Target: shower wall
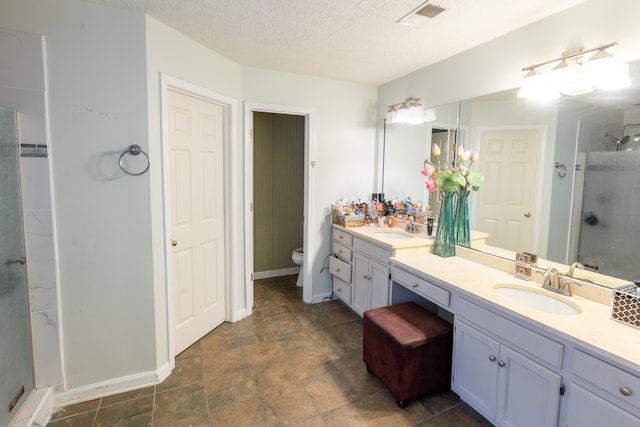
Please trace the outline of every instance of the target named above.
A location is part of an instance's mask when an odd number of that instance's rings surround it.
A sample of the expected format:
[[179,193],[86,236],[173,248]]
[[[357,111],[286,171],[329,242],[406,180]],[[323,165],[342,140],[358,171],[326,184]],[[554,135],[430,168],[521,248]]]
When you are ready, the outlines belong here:
[[640,152],[636,151],[626,152],[595,152],[587,153],[578,254],[578,262],[599,267],[599,272],[631,280],[640,278],[640,265],[638,261],[638,249],[635,237],[640,233],[640,221],[637,216],[640,211],[640,177],[637,172],[640,168]]
[[0,347],[2,351],[0,355],[0,425],[7,425],[9,421],[18,411],[33,388],[33,370],[26,267],[23,261],[19,261],[25,254],[22,212],[18,141],[16,111],[0,106],[0,239],[1,243],[0,248]]
[[[54,244],[49,162],[48,157],[21,157],[20,162],[22,193],[22,204],[24,223],[28,281],[35,381],[35,388],[53,387],[62,390],[63,382],[58,315],[57,277]],[[45,83],[43,41],[41,35],[0,29],[0,57],[7,60],[0,62],[0,104],[18,111],[18,135],[20,144],[47,146],[45,115]],[[46,156],[47,148],[40,150]]]

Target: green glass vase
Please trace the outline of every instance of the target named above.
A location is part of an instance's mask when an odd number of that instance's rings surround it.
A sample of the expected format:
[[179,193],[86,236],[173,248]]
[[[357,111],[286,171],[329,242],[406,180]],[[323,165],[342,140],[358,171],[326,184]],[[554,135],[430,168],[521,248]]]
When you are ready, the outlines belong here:
[[454,216],[453,203],[454,191],[446,191],[440,190],[441,200],[440,210],[434,243],[432,247],[432,253],[444,257],[455,256]]
[[471,191],[465,190],[456,190],[456,200],[454,218],[454,230],[455,244],[466,247],[470,247],[469,211],[468,204],[468,198]]

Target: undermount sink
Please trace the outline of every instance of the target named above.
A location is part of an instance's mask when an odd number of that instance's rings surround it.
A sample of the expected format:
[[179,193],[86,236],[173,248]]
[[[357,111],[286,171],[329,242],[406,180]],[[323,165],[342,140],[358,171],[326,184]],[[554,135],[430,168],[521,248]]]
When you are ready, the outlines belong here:
[[566,315],[578,315],[582,311],[578,305],[572,303],[550,294],[546,291],[540,290],[518,285],[509,284],[494,285],[494,292],[501,298],[522,306],[544,312],[553,314]]
[[407,234],[400,232],[386,231],[382,231],[380,232],[376,232],[375,235],[376,237],[392,239],[410,239],[414,237],[413,235]]

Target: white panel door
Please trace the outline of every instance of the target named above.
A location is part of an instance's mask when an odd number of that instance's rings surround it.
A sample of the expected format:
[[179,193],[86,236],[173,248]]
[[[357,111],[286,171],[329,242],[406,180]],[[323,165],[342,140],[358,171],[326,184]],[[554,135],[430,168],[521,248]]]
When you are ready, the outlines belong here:
[[515,251],[531,251],[533,225],[535,185],[540,137],[540,131],[535,130],[509,130],[485,131],[481,132],[480,163],[480,171],[486,176],[481,189],[477,193],[477,218],[475,228],[489,234],[487,244]]
[[168,128],[170,155],[170,186],[172,265],[172,281],[174,304],[174,352],[178,354],[224,321],[226,317],[225,299],[224,208],[224,172],[223,168],[224,120],[225,110],[221,105],[169,89],[169,119]]

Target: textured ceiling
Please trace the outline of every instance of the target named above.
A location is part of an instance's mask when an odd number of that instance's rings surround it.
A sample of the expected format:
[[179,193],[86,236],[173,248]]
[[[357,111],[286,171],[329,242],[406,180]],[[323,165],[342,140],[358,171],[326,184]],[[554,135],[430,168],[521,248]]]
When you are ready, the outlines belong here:
[[89,2],[142,11],[224,56],[244,66],[254,67],[341,80],[380,84],[439,61],[550,15],[585,1],[579,0],[435,0],[430,3],[447,9],[419,28],[407,28],[395,22],[420,5],[424,0],[85,0]]

